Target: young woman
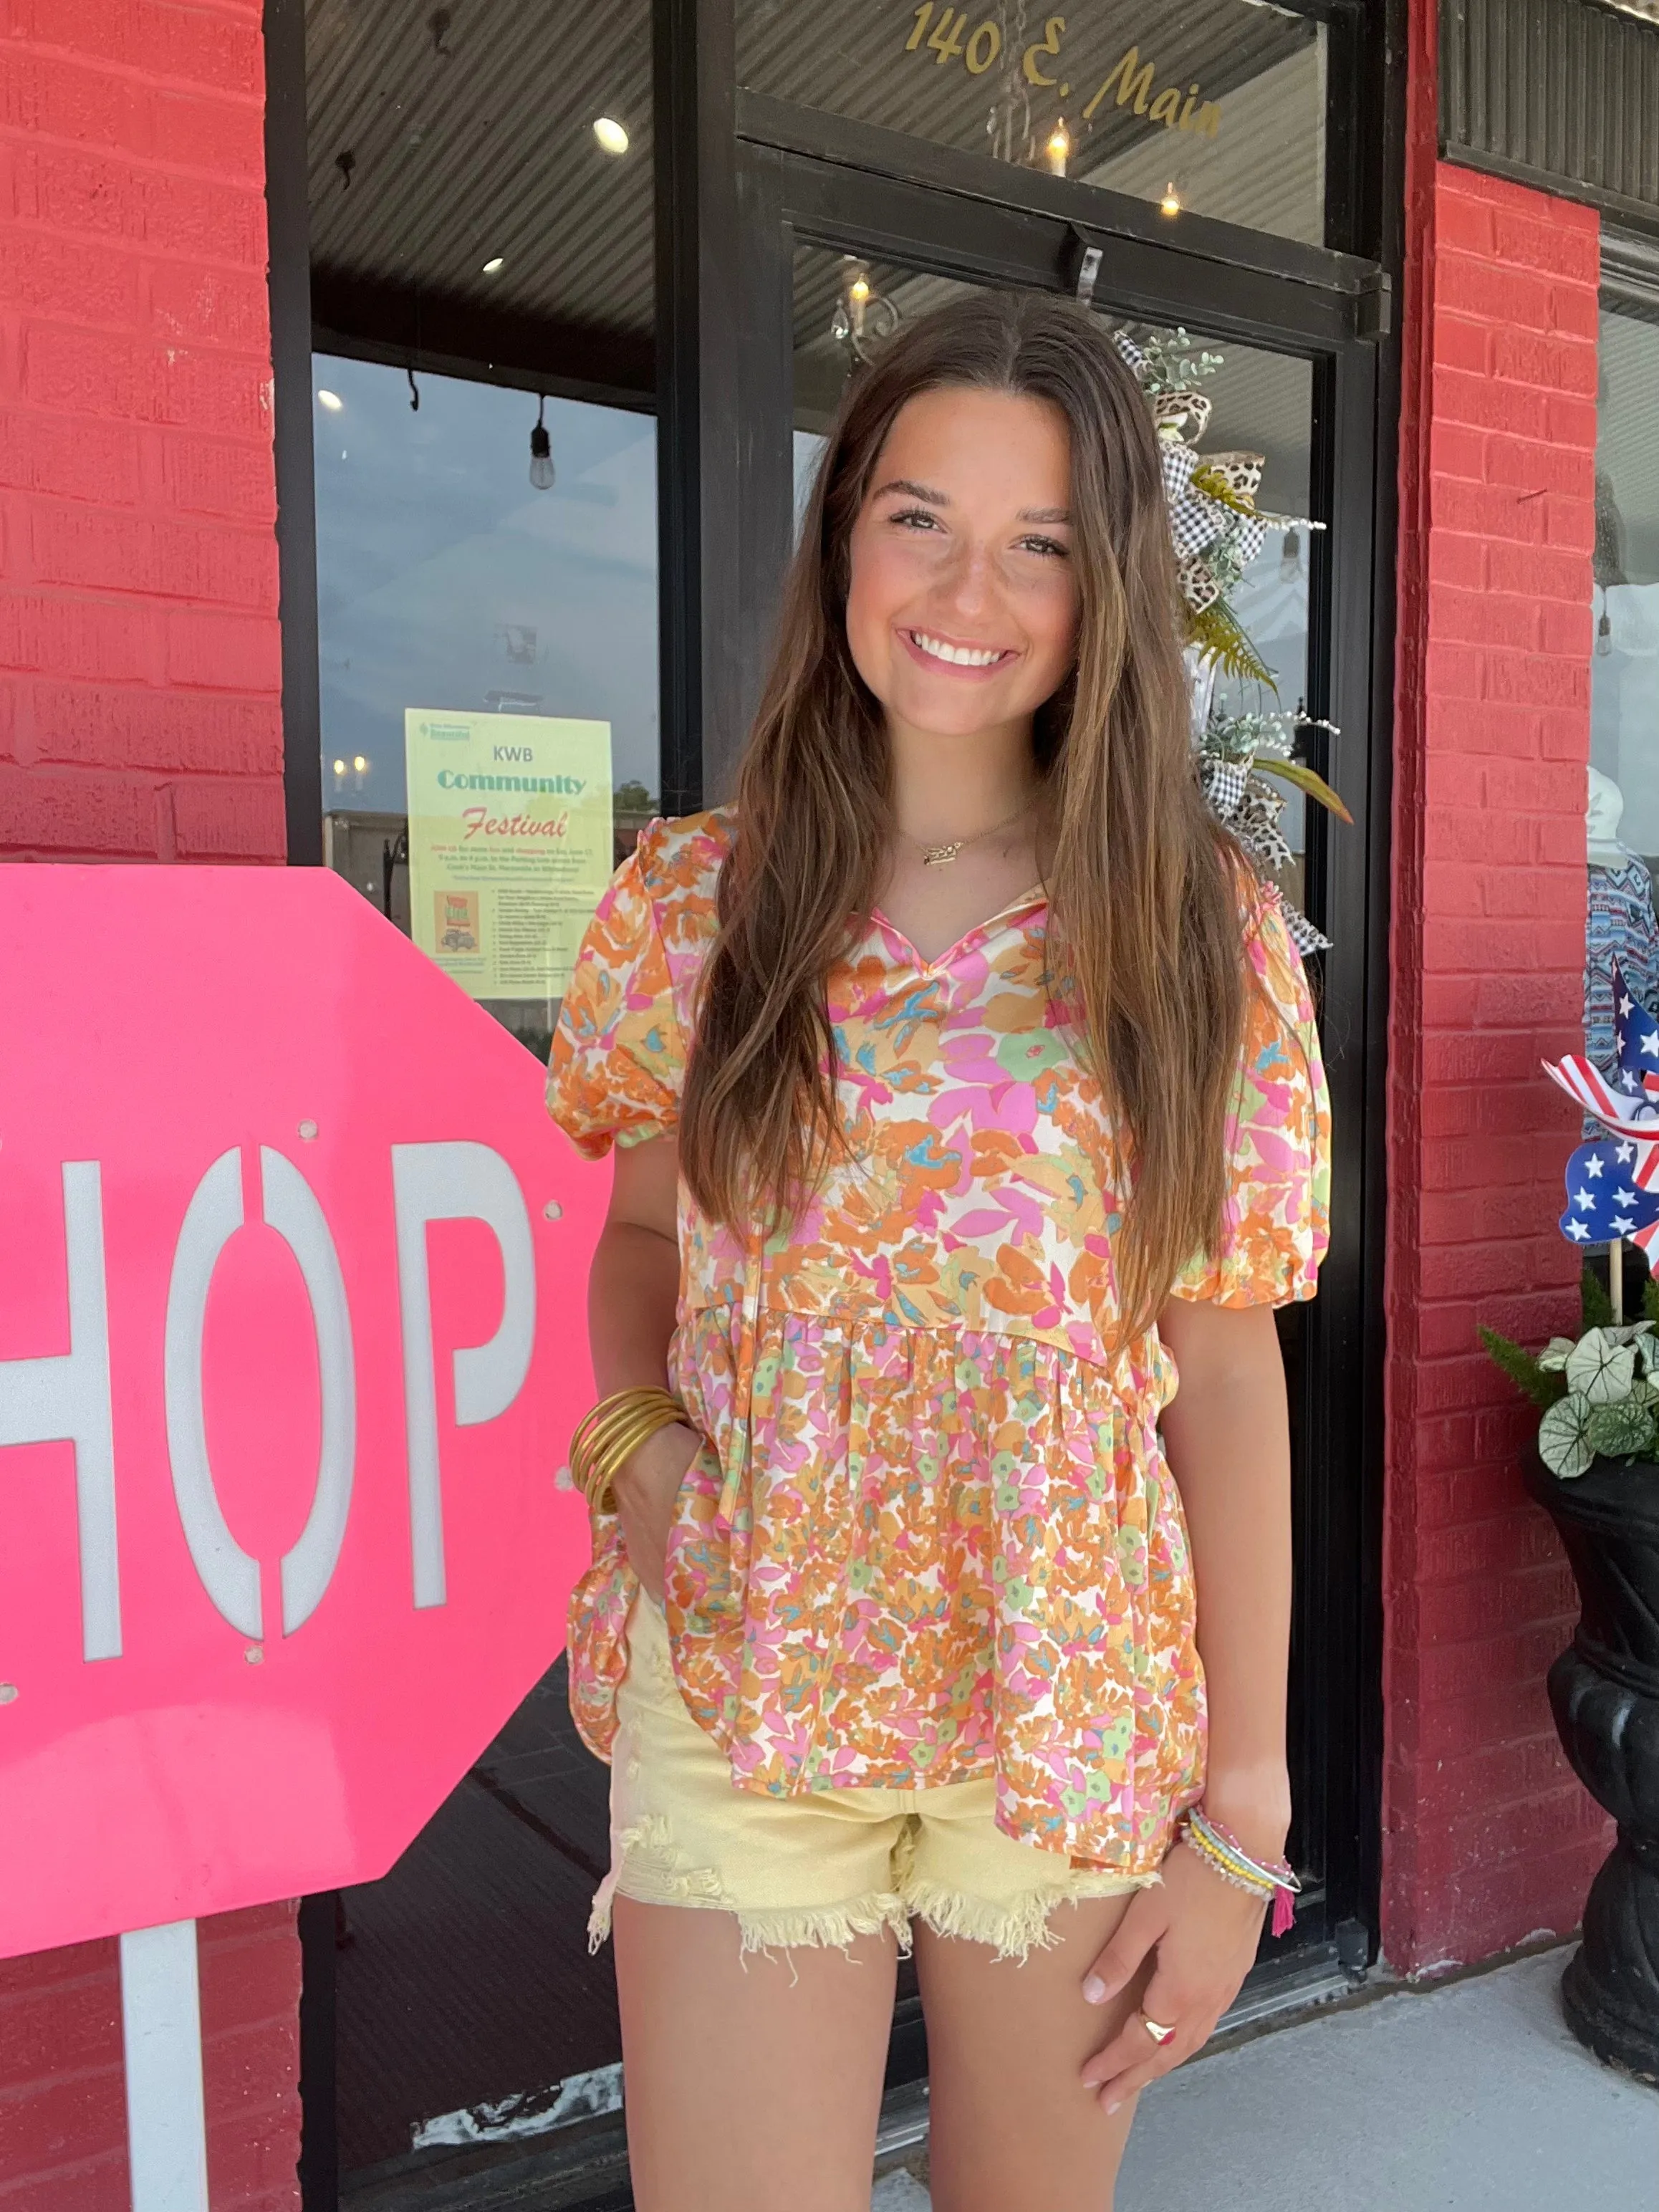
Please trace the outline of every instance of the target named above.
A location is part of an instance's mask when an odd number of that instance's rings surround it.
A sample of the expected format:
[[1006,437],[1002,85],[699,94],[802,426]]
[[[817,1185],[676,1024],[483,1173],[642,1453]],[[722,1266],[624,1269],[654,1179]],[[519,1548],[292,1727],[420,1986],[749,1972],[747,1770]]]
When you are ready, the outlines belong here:
[[1311,1005],[1279,908],[1206,814],[1193,768],[1175,565],[1150,410],[1104,328],[1066,303],[987,295],[918,321],[855,380],[830,438],[788,585],[775,659],[731,808],[650,828],[600,906],[566,1000],[551,1062],[552,1110],[589,1153],[617,1146],[614,1194],[590,1289],[598,1407],[572,1449],[595,1513],[595,1559],[572,1612],[572,1701],[586,1740],[612,1763],[613,1868],[595,1905],[595,1942],[614,1922],[635,2200],[646,2212],[851,2212],[866,2207],[896,1958],[914,1942],[927,2023],[936,2212],[1103,2212],[1139,2088],[1200,2047],[1252,1963],[1290,1821],[1285,1729],[1290,1559],[1287,1420],[1273,1306],[1311,1294],[1324,1242],[1326,1103]]

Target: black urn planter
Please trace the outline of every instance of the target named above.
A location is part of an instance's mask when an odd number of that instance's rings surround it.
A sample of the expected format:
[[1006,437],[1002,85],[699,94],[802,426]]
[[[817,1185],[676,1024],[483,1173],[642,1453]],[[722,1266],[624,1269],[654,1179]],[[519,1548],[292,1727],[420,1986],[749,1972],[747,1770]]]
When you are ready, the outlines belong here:
[[1547,1690],[1560,1740],[1580,1780],[1619,1825],[1615,1847],[1594,1879],[1584,1909],[1582,1942],[1562,1978],[1562,2003],[1571,2030],[1596,2056],[1659,2083],[1659,1467],[1598,1460],[1583,1478],[1562,1481],[1534,1459],[1528,1470],[1529,1488],[1556,1523],[1570,1559],[1581,1601],[1581,1617],[1571,1643],[1549,1670]]

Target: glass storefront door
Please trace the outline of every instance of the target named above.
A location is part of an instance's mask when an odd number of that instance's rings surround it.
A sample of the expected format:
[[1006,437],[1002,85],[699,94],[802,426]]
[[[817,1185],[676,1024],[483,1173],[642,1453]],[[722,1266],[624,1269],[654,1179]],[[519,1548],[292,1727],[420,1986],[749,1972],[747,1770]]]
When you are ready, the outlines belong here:
[[[1113,250],[1109,241],[1090,263],[1088,236],[1069,224],[1006,222],[957,197],[812,158],[757,149],[779,233],[757,258],[776,290],[750,309],[789,330],[787,375],[779,349],[763,434],[752,439],[744,522],[757,537],[777,538],[781,511],[798,518],[827,424],[848,380],[896,330],[967,286],[986,283],[1087,291],[1092,307],[1136,347],[1210,358],[1201,386],[1212,408],[1201,450],[1260,457],[1259,506],[1296,520],[1256,551],[1226,595],[1253,648],[1256,665],[1216,677],[1210,699],[1215,714],[1303,716],[1297,756],[1335,784],[1354,821],[1339,825],[1291,789],[1279,823],[1287,850],[1277,873],[1287,896],[1335,941],[1312,961],[1339,1109],[1336,1213],[1352,1207],[1346,1256],[1340,1240],[1317,1302],[1280,1316],[1293,1411],[1298,1589],[1292,1692],[1292,1758],[1298,1818],[1291,1846],[1305,1887],[1294,1937],[1268,1947],[1245,2004],[1272,2002],[1275,1987],[1314,1982],[1363,1943],[1363,1562],[1356,1499],[1344,1479],[1360,1412],[1343,1362],[1354,1340],[1352,1259],[1362,1178],[1361,1042],[1369,954],[1362,917],[1370,842],[1370,403],[1375,353],[1327,305],[1263,282],[1248,307],[1204,258]],[[896,2051],[916,2034],[902,1997]]]
[[[1335,1242],[1317,1303],[1285,1320],[1296,1429],[1297,1567],[1292,1735],[1304,1908],[1250,2000],[1364,1956],[1374,1884],[1376,1686],[1367,1213],[1376,1194],[1375,1087],[1367,1073],[1380,997],[1381,771],[1374,748],[1376,269],[1353,258],[1364,149],[1352,0],[1190,0],[1161,13],[1110,0],[1089,18],[854,3],[808,18],[788,0],[619,1],[592,10],[566,0],[271,0],[267,23],[303,15],[302,84],[276,90],[302,113],[310,239],[308,349],[279,391],[279,426],[299,386],[316,526],[305,578],[284,544],[284,629],[314,592],[315,690],[287,697],[294,856],[331,865],[525,1042],[544,1052],[569,954],[602,877],[648,815],[722,798],[758,687],[800,487],[859,351],[964,284],[1074,292],[1138,343],[1191,339],[1220,356],[1205,449],[1261,454],[1261,503],[1329,526],[1269,538],[1232,591],[1266,673],[1219,685],[1223,705],[1301,707],[1341,733],[1303,732],[1304,757],[1342,793],[1353,825],[1288,805],[1285,887],[1334,943],[1316,964],[1336,1109]],[[447,2204],[625,2205],[618,2034],[610,1960],[586,1955],[586,1905],[606,1857],[605,1773],[574,1740],[561,1665],[551,1671],[384,1881],[305,1905],[307,2211]],[[567,812],[584,846],[579,869],[470,868],[464,835],[471,814],[535,821]],[[925,2041],[910,1987],[895,2021],[890,2083],[925,2073]]]

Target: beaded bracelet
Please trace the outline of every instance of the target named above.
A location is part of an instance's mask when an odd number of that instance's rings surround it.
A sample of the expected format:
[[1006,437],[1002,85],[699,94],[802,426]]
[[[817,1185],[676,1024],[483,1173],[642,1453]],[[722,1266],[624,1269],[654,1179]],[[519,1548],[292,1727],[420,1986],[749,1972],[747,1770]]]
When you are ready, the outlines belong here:
[[621,1390],[602,1400],[582,1419],[569,1447],[573,1485],[580,1492],[592,1513],[614,1510],[613,1478],[635,1450],[663,1427],[686,1422],[684,1403],[663,1389],[649,1386]]
[[1250,1856],[1231,1832],[1194,1807],[1184,1817],[1180,1826],[1181,1836],[1217,1875],[1273,1906],[1271,1934],[1279,1938],[1293,1924],[1296,1896],[1300,1893],[1300,1882],[1288,1861],[1261,1862]]

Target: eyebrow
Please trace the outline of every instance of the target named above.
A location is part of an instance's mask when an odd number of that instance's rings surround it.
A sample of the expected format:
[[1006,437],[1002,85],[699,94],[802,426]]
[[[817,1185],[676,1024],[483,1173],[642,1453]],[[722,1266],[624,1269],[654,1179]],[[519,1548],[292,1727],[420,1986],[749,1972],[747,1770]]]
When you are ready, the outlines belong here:
[[920,499],[930,504],[943,507],[948,507],[951,502],[946,494],[908,479],[894,479],[881,486],[872,496],[878,498],[890,493],[897,493]]
[[[894,493],[918,499],[941,508],[948,507],[951,502],[946,494],[909,479],[893,479],[879,487],[872,496],[876,499]],[[1073,520],[1070,511],[1064,507],[1023,508],[1017,518],[1021,521],[1033,524],[1070,525]]]

